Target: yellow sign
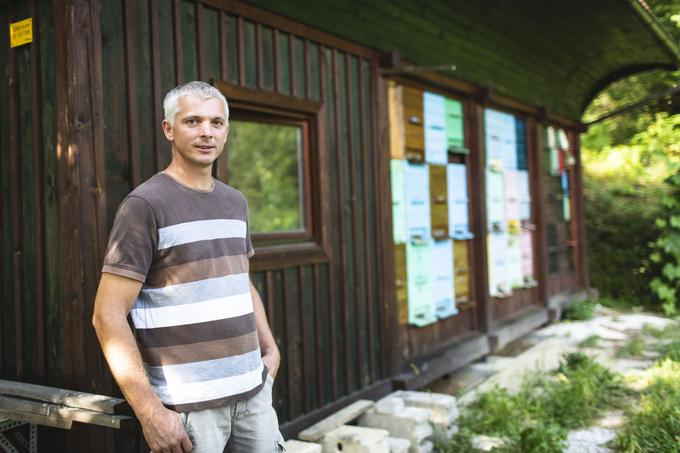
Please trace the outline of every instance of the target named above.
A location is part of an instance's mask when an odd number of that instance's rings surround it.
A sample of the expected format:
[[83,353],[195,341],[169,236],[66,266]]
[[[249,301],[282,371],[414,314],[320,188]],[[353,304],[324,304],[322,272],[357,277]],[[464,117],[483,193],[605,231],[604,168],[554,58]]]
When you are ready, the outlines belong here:
[[29,43],[33,42],[33,37],[32,18],[29,18],[10,24],[10,47],[12,48],[20,46]]

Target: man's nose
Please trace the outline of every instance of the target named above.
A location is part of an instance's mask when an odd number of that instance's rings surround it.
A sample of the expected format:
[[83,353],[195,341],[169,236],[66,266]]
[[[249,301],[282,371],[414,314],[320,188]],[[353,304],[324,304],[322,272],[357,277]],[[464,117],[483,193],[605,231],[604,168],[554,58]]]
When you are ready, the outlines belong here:
[[200,131],[202,136],[207,136],[212,137],[213,133],[211,125],[209,121],[205,121],[201,123],[201,131]]

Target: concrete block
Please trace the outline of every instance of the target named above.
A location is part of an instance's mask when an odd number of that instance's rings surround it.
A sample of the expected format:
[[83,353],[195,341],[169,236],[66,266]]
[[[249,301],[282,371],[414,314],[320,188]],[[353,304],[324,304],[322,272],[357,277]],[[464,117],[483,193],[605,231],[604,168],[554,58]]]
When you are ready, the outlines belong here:
[[398,391],[391,394],[390,397],[396,397],[404,401],[406,406],[423,408],[431,410],[430,421],[434,423],[447,426],[456,421],[459,416],[459,412],[456,398],[450,395],[438,393],[413,391]]
[[359,422],[361,426],[383,429],[387,430],[392,436],[406,438],[411,442],[411,452],[418,451],[413,449],[419,445],[427,438],[432,435],[432,429],[429,423],[430,411],[426,409],[411,407],[406,407],[397,413],[389,413],[381,412],[375,409],[369,410],[360,417]]
[[289,440],[284,443],[285,449],[287,453],[322,453],[322,448],[321,444],[300,441],[296,440]]
[[410,447],[412,443],[407,439],[400,438],[394,437],[388,437],[388,441],[390,450],[390,453],[405,453],[409,452]]
[[344,425],[358,417],[367,410],[373,407],[374,403],[368,400],[358,400],[346,407],[315,424],[307,428],[298,434],[298,438],[307,441],[317,442],[322,439],[324,435],[334,429]]
[[358,426],[354,426],[344,425],[329,432],[324,435],[322,443],[322,453],[389,453],[388,431],[381,429],[376,429]]
[[409,449],[409,453],[430,453],[434,451],[434,444],[430,441],[425,441],[422,443],[414,447],[412,446],[410,450]]

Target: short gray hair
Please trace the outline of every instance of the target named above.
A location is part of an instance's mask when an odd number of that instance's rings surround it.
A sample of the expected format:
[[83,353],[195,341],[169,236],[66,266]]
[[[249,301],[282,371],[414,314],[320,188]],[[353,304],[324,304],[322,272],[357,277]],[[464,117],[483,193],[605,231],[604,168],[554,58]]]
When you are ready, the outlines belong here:
[[163,102],[164,114],[164,119],[171,125],[173,125],[175,117],[179,110],[178,102],[180,97],[189,95],[193,95],[205,99],[216,98],[222,101],[224,105],[224,111],[227,122],[229,118],[229,109],[227,101],[223,94],[215,87],[207,83],[199,81],[192,81],[185,84],[177,86],[168,92],[165,97]]

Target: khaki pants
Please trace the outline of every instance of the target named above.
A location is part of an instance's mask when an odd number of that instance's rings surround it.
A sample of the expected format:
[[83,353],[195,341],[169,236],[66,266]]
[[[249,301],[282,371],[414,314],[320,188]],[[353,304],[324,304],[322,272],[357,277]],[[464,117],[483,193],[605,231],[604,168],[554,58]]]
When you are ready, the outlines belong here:
[[279,431],[277,415],[272,405],[272,394],[273,378],[267,374],[266,382],[261,391],[249,399],[218,408],[199,411],[181,413],[185,428],[193,444],[193,453],[221,453],[225,451],[231,453],[278,453],[284,451],[283,444],[283,439]]

